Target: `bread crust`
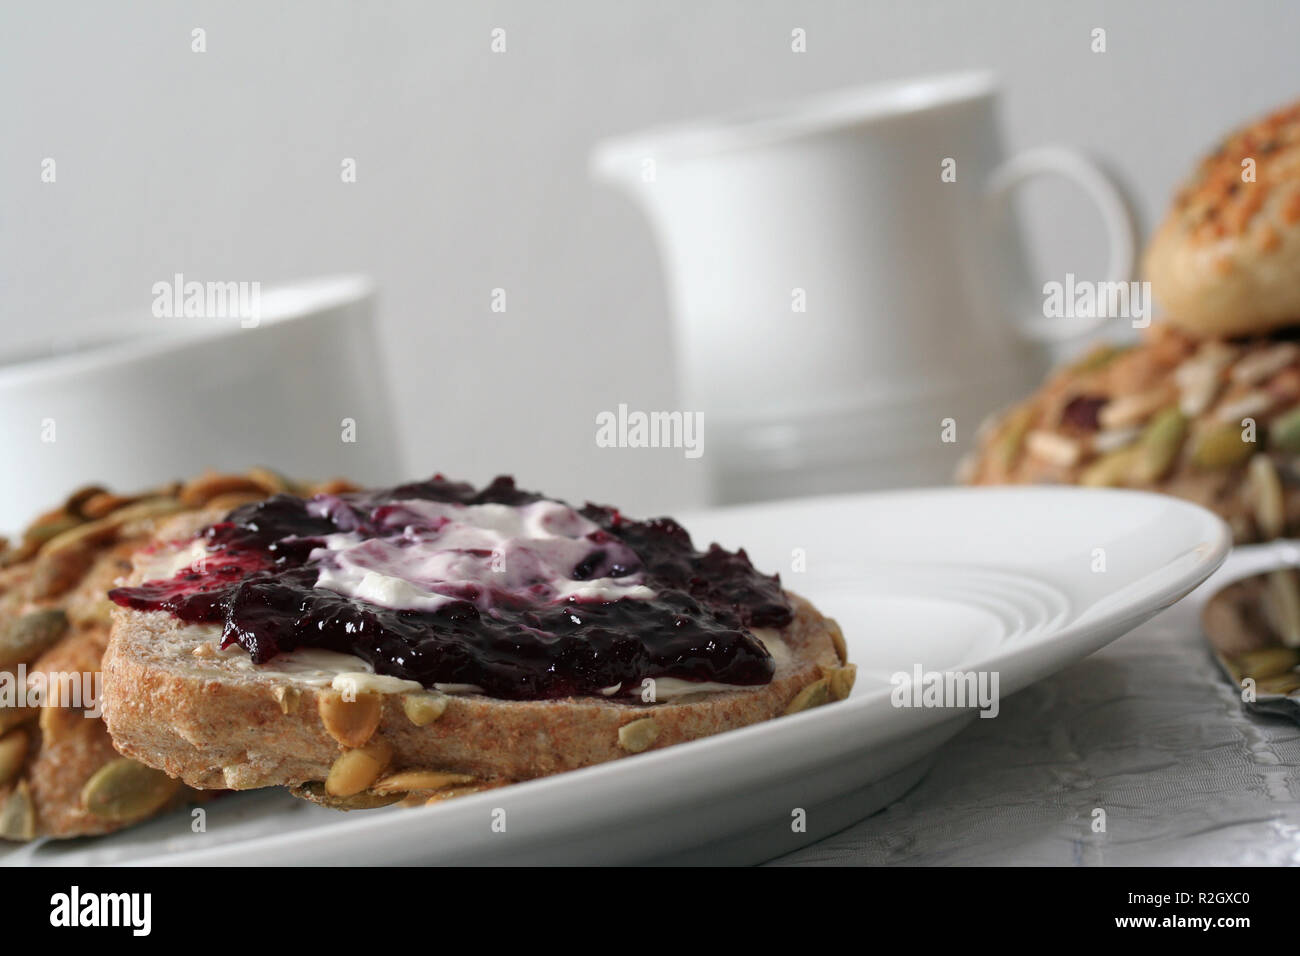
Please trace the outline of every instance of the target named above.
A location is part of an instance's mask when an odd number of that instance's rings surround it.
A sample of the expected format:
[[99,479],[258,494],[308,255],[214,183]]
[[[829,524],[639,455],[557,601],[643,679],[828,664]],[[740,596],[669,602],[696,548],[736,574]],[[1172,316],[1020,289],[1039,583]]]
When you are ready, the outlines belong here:
[[1213,154],[1205,158],[1177,193],[1169,213],[1148,246],[1143,270],[1164,310],[1164,320],[1192,334],[1205,337],[1259,334],[1300,322],[1300,103],[1295,103],[1230,134]]
[[[223,655],[194,656],[199,645],[211,646],[212,630],[185,625],[167,613],[118,608],[103,665],[105,680],[104,718],[119,752],[200,788],[245,789],[323,781],[346,748],[328,733],[318,710],[329,686],[311,686],[292,676],[238,666]],[[433,770],[468,775],[481,785],[496,785],[583,767],[629,755],[620,743],[619,729],[634,721],[652,717],[658,732],[648,749],[657,749],[783,715],[801,690],[840,671],[852,676],[837,648],[843,645],[838,626],[801,598],[791,595],[796,616],[780,634],[791,652],[768,685],[759,688],[711,693],[651,705],[585,697],[542,701],[499,700],[476,694],[448,695],[441,718],[419,727],[406,714],[401,693],[380,694],[382,713],[371,741],[384,741],[393,748],[387,772]],[[183,534],[196,525],[188,519],[163,533]]]

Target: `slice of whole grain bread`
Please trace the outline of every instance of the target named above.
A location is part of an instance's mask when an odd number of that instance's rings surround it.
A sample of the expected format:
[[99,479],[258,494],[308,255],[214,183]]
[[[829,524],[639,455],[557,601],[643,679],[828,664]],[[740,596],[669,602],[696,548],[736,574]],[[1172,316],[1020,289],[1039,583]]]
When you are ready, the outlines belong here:
[[[278,657],[259,669],[238,646],[220,651],[218,628],[188,625],[165,612],[117,608],[104,662],[104,718],[119,752],[181,779],[191,787],[245,789],[277,785],[293,786],[300,795],[342,808],[377,805],[374,790],[390,798],[460,792],[569,770],[734,729],[847,696],[854,680],[838,626],[801,598],[791,595],[796,617],[786,629],[761,633],[778,663],[773,681],[762,687],[699,692],[657,703],[586,697],[539,701],[501,700],[478,694],[443,694],[385,679],[341,689],[331,684],[329,675],[296,673],[277,668]],[[128,583],[140,583],[212,515],[183,515],[160,533],[160,544],[154,553],[139,555]]]

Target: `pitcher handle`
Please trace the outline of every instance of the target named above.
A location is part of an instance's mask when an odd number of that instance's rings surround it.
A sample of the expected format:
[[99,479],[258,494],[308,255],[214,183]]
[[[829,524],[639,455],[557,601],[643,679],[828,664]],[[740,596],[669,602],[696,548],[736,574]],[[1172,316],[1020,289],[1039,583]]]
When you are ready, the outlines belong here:
[[[1118,181],[1082,152],[1065,146],[1044,146],[1023,151],[1001,164],[991,176],[987,188],[989,200],[996,214],[1009,214],[1011,200],[1017,188],[1029,181],[1043,175],[1061,176],[1081,186],[1100,212],[1108,238],[1109,253],[1105,276],[1108,282],[1129,282],[1134,278],[1138,240],[1136,222],[1131,199]],[[1098,328],[1108,316],[1099,314],[1070,318],[1048,317],[1042,314],[1014,315],[1013,320],[1022,334],[1036,342],[1059,342],[1084,335]]]

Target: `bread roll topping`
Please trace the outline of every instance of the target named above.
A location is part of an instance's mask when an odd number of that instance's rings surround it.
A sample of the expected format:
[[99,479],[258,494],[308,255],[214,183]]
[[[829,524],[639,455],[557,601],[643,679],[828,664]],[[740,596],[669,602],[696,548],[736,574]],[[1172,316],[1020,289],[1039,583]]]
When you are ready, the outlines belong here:
[[487,695],[507,699],[545,699],[576,695],[640,694],[646,678],[709,688],[763,685],[771,681],[776,662],[753,629],[785,627],[793,614],[776,578],[757,573],[743,551],[731,553],[715,545],[697,552],[684,528],[668,518],[632,521],[611,508],[590,504],[581,509],[519,489],[504,476],[481,490],[437,476],[427,481],[376,491],[301,499],[286,494],[239,508],[189,542],[176,543],[190,564],[172,576],[109,592],[115,603],[139,610],[165,611],[186,622],[221,625],[223,647],[241,646],[256,666],[301,647],[356,655],[379,674],[424,685],[471,685]]

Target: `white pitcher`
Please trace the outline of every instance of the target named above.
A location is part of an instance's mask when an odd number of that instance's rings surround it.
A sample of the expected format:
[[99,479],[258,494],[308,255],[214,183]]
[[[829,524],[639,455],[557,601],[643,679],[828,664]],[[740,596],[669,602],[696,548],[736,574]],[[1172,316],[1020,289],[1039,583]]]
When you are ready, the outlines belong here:
[[943,420],[952,419],[961,444],[969,441],[980,416],[1034,387],[1045,369],[1044,343],[1080,335],[1101,320],[1044,319],[1042,290],[1032,285],[1009,200],[1018,185],[1041,173],[1059,174],[1081,185],[1099,208],[1109,236],[1108,281],[1131,279],[1137,240],[1128,204],[1117,184],[1080,152],[1061,147],[1038,148],[1006,160],[996,115],[997,85],[990,74],[978,72],[891,83],[816,97],[781,109],[620,138],[597,145],[591,158],[594,175],[627,188],[648,214],[663,259],[675,321],[684,410],[703,412],[717,499],[737,500],[949,480],[957,454],[941,434]]

